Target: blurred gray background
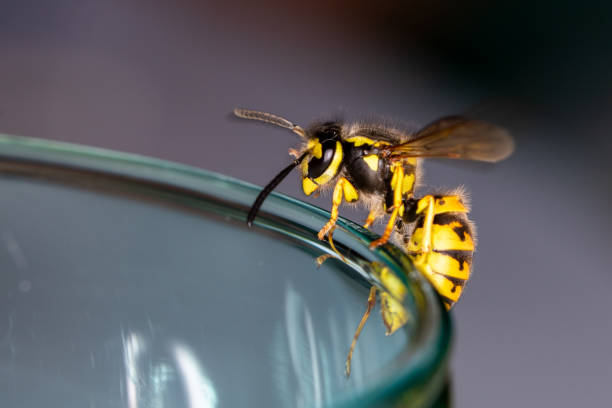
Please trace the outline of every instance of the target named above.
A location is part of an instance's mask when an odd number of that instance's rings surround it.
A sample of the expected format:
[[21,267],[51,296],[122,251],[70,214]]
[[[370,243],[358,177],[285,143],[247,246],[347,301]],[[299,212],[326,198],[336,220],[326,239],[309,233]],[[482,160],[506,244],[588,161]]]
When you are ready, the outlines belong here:
[[[455,4],[438,1],[406,1],[383,5],[362,1],[259,2],[151,1],[0,1],[0,132],[80,143],[148,155],[194,165],[263,185],[290,161],[286,150],[297,142],[289,132],[259,124],[233,120],[228,115],[235,106],[270,110],[303,125],[321,117],[377,118],[417,127],[445,114],[468,112],[496,121],[510,129],[517,140],[517,151],[509,160],[495,166],[428,161],[425,176],[427,187],[451,187],[463,183],[471,193],[479,240],[473,279],[453,312],[456,334],[452,365],[456,407],[577,406],[608,406],[612,381],[612,320],[607,310],[612,282],[610,269],[612,181],[612,144],[608,121],[612,112],[612,7],[606,2],[490,2],[469,0]],[[280,192],[302,198],[296,173],[279,187]],[[345,210],[340,214],[360,222],[365,213]],[[306,200],[329,209],[329,197]]]

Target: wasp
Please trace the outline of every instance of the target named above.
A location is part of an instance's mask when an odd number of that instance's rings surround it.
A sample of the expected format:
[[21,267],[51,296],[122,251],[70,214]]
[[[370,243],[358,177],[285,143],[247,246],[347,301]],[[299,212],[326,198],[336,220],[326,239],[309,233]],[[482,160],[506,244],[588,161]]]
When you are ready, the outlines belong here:
[[[288,151],[295,159],[263,188],[249,211],[247,222],[250,226],[265,199],[292,170],[300,166],[302,189],[307,196],[317,192],[332,190],[332,206],[329,220],[317,234],[322,241],[327,236],[334,250],[332,236],[342,202],[362,204],[370,210],[363,226],[368,228],[378,219],[388,217],[383,234],[369,245],[372,249],[392,239],[408,254],[415,266],[432,284],[449,310],[458,299],[471,273],[472,258],[475,247],[474,226],[467,216],[469,208],[465,193],[460,189],[453,191],[416,197],[415,190],[420,180],[420,160],[426,158],[445,158],[495,162],[505,159],[512,153],[514,145],[512,137],[506,130],[487,122],[459,116],[443,117],[414,132],[406,132],[374,123],[346,123],[338,121],[318,122],[305,129],[281,117],[265,112],[235,108],[234,113],[237,117],[265,122],[288,129],[298,135],[302,142],[300,146]],[[388,336],[404,325],[409,319],[397,299],[401,299],[402,286],[381,268],[378,275],[386,289],[381,294],[381,308]],[[376,301],[376,286],[370,289],[367,309],[356,330],[346,362],[346,375],[350,375],[350,364],[356,341]]]

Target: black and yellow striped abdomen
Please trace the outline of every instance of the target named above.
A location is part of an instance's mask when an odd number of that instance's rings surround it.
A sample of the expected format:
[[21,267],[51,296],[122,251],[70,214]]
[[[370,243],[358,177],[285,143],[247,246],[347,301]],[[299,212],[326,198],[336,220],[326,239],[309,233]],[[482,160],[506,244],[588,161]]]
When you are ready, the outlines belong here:
[[423,250],[425,237],[426,219],[424,214],[419,215],[415,222],[413,232],[406,237],[405,248],[417,268],[432,284],[443,300],[447,308],[451,307],[459,298],[466,283],[470,276],[473,252],[475,248],[473,228],[465,212],[444,212],[434,215],[431,227],[429,250]]

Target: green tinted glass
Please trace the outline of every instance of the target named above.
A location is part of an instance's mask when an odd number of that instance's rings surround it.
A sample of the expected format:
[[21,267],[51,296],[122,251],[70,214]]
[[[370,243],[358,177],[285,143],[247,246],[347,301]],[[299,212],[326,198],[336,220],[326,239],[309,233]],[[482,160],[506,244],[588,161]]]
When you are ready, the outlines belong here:
[[[341,219],[334,240],[346,257],[346,263],[332,258],[317,269],[313,259],[332,250],[315,235],[328,218],[326,211],[275,193],[268,198],[252,229],[245,227],[246,213],[260,188],[224,176],[178,164],[110,151],[0,135],[0,211],[1,251],[0,395],[6,406],[19,407],[218,407],[375,407],[388,406],[429,407],[443,392],[450,332],[448,316],[431,287],[416,273],[403,253],[389,245],[370,252],[367,246],[375,236],[351,222]],[[344,377],[344,362],[353,333],[364,311],[371,282],[371,262],[388,267],[409,289],[403,304],[412,318],[406,328],[386,338],[378,307],[364,329],[355,352],[351,378]]]

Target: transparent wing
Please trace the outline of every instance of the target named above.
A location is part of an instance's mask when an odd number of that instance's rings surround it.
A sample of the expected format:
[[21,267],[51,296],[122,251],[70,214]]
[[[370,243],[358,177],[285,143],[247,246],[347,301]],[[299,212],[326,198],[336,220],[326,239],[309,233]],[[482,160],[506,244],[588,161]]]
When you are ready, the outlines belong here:
[[483,121],[473,120],[457,116],[452,116],[439,119],[426,126],[415,134],[413,139],[405,143],[399,145],[384,147],[382,153],[392,160],[400,160],[404,158],[419,157],[430,157],[463,159],[490,162],[496,162],[507,158],[514,149],[514,142],[509,133],[504,129]]

